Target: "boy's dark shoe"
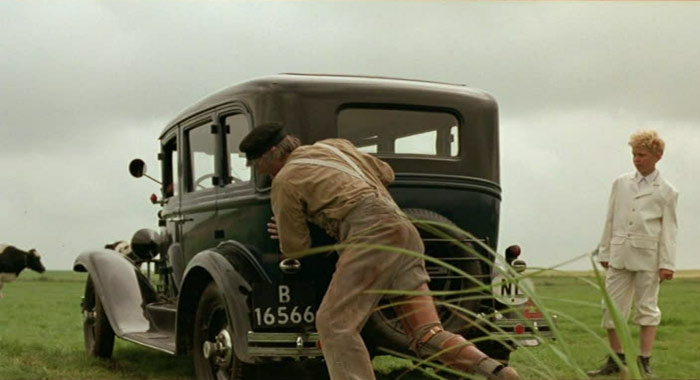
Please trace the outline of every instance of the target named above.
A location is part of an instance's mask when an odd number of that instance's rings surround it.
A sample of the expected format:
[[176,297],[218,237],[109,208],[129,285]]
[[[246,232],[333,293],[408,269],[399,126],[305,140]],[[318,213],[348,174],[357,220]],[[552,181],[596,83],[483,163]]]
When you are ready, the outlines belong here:
[[650,361],[650,357],[639,356],[638,359],[639,366],[642,373],[646,378],[653,378],[653,374],[651,370]]
[[[609,356],[605,364],[601,368],[594,370],[588,371],[587,375],[591,377],[596,376],[601,376],[614,374],[620,372],[620,368],[611,355]],[[616,353],[616,354],[623,364],[625,364],[625,358],[624,354]]]

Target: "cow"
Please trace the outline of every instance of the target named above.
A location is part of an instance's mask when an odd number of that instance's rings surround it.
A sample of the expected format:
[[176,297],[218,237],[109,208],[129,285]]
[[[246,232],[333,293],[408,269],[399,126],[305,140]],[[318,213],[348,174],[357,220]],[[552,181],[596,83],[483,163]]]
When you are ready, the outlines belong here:
[[16,280],[20,273],[26,268],[33,270],[39,273],[43,273],[46,269],[41,262],[39,253],[34,249],[27,251],[21,250],[11,245],[0,244],[0,300],[3,297],[2,290],[5,284]]
[[120,253],[133,262],[137,262],[137,258],[133,251],[131,247],[131,243],[126,240],[121,240],[111,243],[105,245],[103,248],[113,250]]
[[104,248],[116,251],[123,254],[124,255],[128,255],[132,253],[130,242],[125,240],[122,240],[111,243],[105,245]]

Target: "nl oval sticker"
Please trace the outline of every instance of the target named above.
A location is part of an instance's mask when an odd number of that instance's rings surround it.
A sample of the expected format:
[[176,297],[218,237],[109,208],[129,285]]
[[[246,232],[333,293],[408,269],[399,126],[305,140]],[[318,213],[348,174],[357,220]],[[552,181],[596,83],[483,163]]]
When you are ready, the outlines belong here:
[[534,285],[530,279],[526,278],[517,280],[509,279],[501,274],[497,274],[492,281],[492,287],[493,295],[500,303],[508,305],[521,305],[526,303],[529,299],[529,298],[523,289],[527,289],[530,292],[534,291]]

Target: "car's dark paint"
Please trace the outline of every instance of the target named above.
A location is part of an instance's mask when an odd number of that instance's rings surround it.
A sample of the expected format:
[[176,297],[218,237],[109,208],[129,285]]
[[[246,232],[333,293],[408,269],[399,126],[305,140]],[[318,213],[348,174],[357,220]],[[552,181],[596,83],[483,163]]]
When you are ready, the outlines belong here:
[[[283,74],[253,80],[229,87],[209,96],[187,109],[166,126],[161,134],[163,186],[159,218],[162,239],[160,257],[155,264],[165,280],[164,289],[153,289],[137,267],[114,252],[102,250],[84,253],[76,259],[75,270],[88,271],[104,300],[106,312],[117,336],[171,353],[185,354],[194,350],[192,328],[200,295],[212,280],[222,290],[234,333],[233,348],[239,360],[252,364],[260,359],[248,354],[245,334],[252,330],[250,293],[254,282],[277,283],[293,279],[313,280],[319,302],[332,276],[336,255],[316,255],[302,259],[301,273],[285,274],[279,268],[280,256],[277,242],[269,238],[265,227],[272,215],[270,207],[270,181],[253,173],[248,183],[238,183],[229,179],[226,117],[236,113],[246,116],[248,130],[265,123],[282,122],[289,133],[297,136],[306,144],[339,135],[337,121],[340,111],[354,107],[449,112],[459,123],[458,153],[451,157],[408,154],[377,154],[396,171],[396,179],[389,188],[400,207],[431,210],[445,217],[495,250],[497,246],[501,193],[499,182],[498,114],[495,100],[485,92],[461,85],[383,78],[316,75]],[[186,135],[190,129],[205,124],[211,131],[216,157],[211,188],[195,191]],[[182,273],[173,274],[174,266],[167,261],[170,246],[184,260]],[[314,245],[327,245],[334,241],[313,225],[311,229]],[[483,261],[482,280],[490,281],[491,265]],[[172,141],[178,146],[173,152],[177,166],[167,158]],[[494,308],[494,300],[482,301],[482,308],[487,312]]]
[[[498,151],[497,107],[492,97],[484,92],[459,85],[394,79],[338,76],[279,75],[253,80],[227,88],[202,100],[179,115],[163,131],[164,136],[180,125],[192,125],[208,119],[215,123],[234,106],[248,114],[253,125],[283,121],[288,132],[297,136],[305,143],[338,135],[334,123],[338,112],[344,108],[361,105],[440,110],[452,113],[466,126],[460,130],[459,155],[451,158],[402,155],[378,155],[393,166],[398,180],[389,188],[401,207],[421,207],[441,213],[451,219],[456,218],[457,225],[485,239],[495,249],[497,241],[500,197]],[[271,216],[268,191],[256,192],[254,187],[227,186],[193,193],[182,192],[173,203],[181,205],[183,222],[176,227],[182,229],[186,261],[196,253],[221,241],[231,239],[258,247],[264,253],[275,253],[261,260],[269,273],[277,273],[276,244],[259,231]],[[223,231],[223,238],[217,239],[212,231]],[[183,170],[188,171],[185,159]],[[169,214],[164,210],[165,221]]]
[[397,173],[428,173],[467,176],[499,183],[498,115],[496,101],[486,92],[460,85],[386,78],[287,74],[260,78],[229,87],[203,99],[179,115],[163,131],[163,136],[176,126],[198,118],[204,113],[214,113],[232,103],[240,104],[246,109],[255,125],[283,121],[287,131],[307,143],[335,136],[334,122],[339,111],[344,108],[361,105],[402,107],[407,109],[440,110],[454,113],[468,132],[468,136],[460,137],[458,158],[434,158],[402,156],[378,156],[389,162]]

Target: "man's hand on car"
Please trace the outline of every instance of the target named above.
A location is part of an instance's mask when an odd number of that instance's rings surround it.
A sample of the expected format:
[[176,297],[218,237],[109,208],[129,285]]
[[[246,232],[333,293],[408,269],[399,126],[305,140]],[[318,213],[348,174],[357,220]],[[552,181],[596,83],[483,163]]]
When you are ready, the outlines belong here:
[[276,217],[272,216],[269,223],[267,223],[267,227],[268,227],[267,231],[270,235],[271,240],[279,240],[278,232],[275,218]]

